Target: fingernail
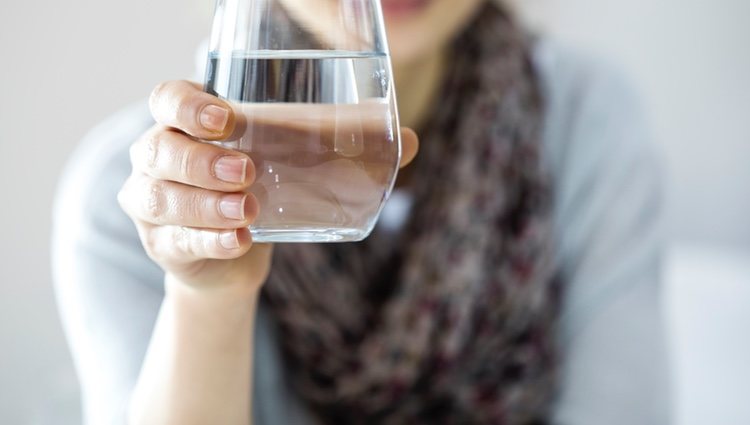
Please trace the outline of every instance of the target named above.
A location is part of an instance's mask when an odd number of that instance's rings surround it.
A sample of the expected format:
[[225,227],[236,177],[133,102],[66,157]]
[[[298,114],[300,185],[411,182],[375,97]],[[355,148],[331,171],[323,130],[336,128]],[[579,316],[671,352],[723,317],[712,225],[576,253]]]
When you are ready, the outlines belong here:
[[238,237],[237,239],[236,231],[232,231],[228,232],[224,232],[219,235],[219,242],[222,247],[226,249],[231,250],[237,249],[240,247]]
[[214,165],[214,171],[215,177],[225,182],[239,184],[244,183],[247,170],[247,158],[240,158],[232,156],[225,156],[218,159]]
[[227,195],[220,201],[219,208],[221,213],[225,218],[233,220],[244,220],[245,218],[244,206],[245,202],[245,195]]
[[212,132],[222,132],[226,127],[229,117],[229,111],[222,107],[215,105],[208,105],[200,112],[200,123],[203,127],[203,128]]

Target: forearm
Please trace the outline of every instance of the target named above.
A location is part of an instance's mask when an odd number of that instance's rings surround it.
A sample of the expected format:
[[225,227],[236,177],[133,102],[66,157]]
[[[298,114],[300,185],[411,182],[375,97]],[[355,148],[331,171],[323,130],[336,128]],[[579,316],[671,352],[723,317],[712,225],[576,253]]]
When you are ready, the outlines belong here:
[[239,294],[228,290],[201,291],[173,282],[167,278],[167,291],[137,385],[132,397],[129,412],[131,425],[208,424],[249,425],[251,421],[252,337],[257,306],[257,294]]

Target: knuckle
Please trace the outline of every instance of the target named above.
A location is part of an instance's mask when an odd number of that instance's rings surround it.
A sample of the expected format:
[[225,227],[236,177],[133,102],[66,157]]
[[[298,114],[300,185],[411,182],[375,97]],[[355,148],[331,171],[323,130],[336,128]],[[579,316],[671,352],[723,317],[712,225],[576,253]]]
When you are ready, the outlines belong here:
[[146,171],[156,170],[158,161],[158,156],[161,144],[162,132],[150,132],[131,145],[129,149],[130,160],[133,167],[135,169]]
[[166,190],[164,182],[160,180],[152,179],[146,185],[146,196],[144,197],[145,205],[144,204],[145,211],[148,217],[155,221],[158,221],[165,215],[167,207],[166,196]]
[[201,105],[201,92],[195,93],[197,92],[190,91],[177,102],[175,106],[175,115],[177,120],[184,125],[197,125],[198,121],[199,106]]
[[161,100],[166,90],[170,83],[168,82],[161,82],[155,86],[150,95],[149,99],[149,103],[153,111]]
[[204,191],[193,191],[190,197],[190,202],[187,203],[191,209],[190,214],[195,218],[197,222],[202,223],[209,224],[208,222],[212,215],[208,212],[215,208],[216,201],[210,198],[213,198]]
[[195,152],[192,147],[187,147],[182,149],[178,157],[179,168],[181,175],[185,181],[193,181],[194,175],[195,173],[193,167],[193,159]]
[[179,252],[193,256],[196,252],[193,248],[192,232],[189,228],[182,226],[174,226],[172,233],[172,244]]
[[206,257],[215,258],[222,258],[221,255],[223,250],[218,240],[218,232],[203,231],[201,235],[201,245],[204,251]]
[[153,170],[157,168],[158,160],[160,149],[163,143],[162,132],[152,132],[147,138],[144,143],[143,149],[144,153],[143,160],[143,166],[147,169]]

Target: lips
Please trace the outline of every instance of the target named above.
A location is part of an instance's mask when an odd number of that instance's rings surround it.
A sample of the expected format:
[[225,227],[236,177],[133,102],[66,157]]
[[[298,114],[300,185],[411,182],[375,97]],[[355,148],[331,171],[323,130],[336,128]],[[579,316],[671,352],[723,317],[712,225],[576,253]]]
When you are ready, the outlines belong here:
[[424,10],[430,4],[431,0],[381,0],[382,7],[385,15],[392,17],[405,17],[416,14]]

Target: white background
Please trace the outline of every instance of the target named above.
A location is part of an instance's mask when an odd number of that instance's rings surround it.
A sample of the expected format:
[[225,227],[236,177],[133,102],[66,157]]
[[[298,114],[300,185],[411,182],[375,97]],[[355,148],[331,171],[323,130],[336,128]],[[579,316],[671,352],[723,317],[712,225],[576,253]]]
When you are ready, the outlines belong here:
[[[750,2],[745,0],[519,0],[536,26],[617,62],[633,76],[647,102],[661,149],[665,154],[668,179],[669,228],[673,243],[666,289],[674,356],[677,418],[680,425],[750,423],[750,405],[745,398],[750,391],[750,186]],[[157,81],[193,75],[194,48],[209,30],[212,0],[64,0],[4,2],[0,9],[0,181],[2,237],[0,251],[0,424],[77,424],[78,404],[75,378],[57,317],[50,281],[49,252],[50,209],[57,177],[67,156],[86,130],[122,105],[145,98]]]

